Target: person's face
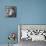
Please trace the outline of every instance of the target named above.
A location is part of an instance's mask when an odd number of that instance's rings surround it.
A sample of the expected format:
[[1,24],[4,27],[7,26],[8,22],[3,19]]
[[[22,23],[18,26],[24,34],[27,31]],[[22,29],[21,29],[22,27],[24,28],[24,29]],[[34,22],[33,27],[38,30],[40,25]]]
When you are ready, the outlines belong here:
[[12,16],[14,14],[14,10],[12,9],[7,9],[6,13],[8,16]]

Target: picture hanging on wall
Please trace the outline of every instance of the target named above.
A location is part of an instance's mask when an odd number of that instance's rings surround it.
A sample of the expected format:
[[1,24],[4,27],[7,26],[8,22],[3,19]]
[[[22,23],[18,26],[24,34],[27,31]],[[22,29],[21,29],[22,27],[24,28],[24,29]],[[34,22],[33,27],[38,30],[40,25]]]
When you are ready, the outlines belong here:
[[5,12],[7,17],[16,17],[16,6],[6,6],[5,8]]

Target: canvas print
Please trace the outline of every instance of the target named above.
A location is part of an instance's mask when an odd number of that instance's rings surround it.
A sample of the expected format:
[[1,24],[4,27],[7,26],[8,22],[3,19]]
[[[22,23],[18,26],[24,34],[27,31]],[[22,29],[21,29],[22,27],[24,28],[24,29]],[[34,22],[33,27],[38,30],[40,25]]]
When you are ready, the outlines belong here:
[[6,6],[5,8],[6,16],[11,17],[16,17],[16,6]]

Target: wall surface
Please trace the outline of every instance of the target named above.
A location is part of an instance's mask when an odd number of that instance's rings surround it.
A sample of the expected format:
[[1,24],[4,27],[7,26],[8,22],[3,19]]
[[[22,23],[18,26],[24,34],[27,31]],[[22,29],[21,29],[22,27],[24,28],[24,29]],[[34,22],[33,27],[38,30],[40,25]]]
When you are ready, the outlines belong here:
[[20,1],[21,9],[22,12],[20,13],[22,14],[21,17],[21,24],[46,24],[46,0],[22,0],[24,1]]
[[[0,0],[0,44],[6,44],[10,41],[8,39],[8,34],[11,32],[16,32],[17,35],[17,24],[19,23],[18,19],[19,21],[19,15],[17,15],[16,19],[15,17],[11,18],[9,16],[9,18],[5,16],[5,6],[14,5],[17,7],[16,4],[16,0]],[[15,42],[17,43],[17,38]]]
[[[17,24],[46,24],[46,0],[0,0],[0,44],[7,44],[8,43],[8,39],[7,39],[9,32],[16,32],[17,33],[18,32],[17,28]],[[5,17],[5,11],[4,13],[5,7],[6,6],[8,5],[15,5],[17,8],[17,17],[15,18],[9,18]],[[16,41],[17,43],[17,38]]]

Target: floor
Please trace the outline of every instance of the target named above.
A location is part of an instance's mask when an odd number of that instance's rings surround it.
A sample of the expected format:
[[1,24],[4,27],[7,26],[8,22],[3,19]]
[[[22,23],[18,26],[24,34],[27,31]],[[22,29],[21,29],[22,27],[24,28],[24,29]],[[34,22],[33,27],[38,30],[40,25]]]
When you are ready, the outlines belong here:
[[[19,44],[20,45],[16,44],[13,46],[46,46],[46,42],[44,41],[36,41],[32,42],[31,40],[25,41],[26,40],[21,40]],[[0,44],[0,46],[9,46],[6,44]],[[11,46],[11,45],[10,44],[10,46]]]
[[21,46],[46,46],[46,42],[44,41],[36,41],[32,42],[31,40],[25,41],[26,40],[21,40],[20,45]]
[[[0,44],[0,46],[8,46],[8,44]],[[18,46],[18,44],[14,44],[16,45],[9,45],[12,46]]]

